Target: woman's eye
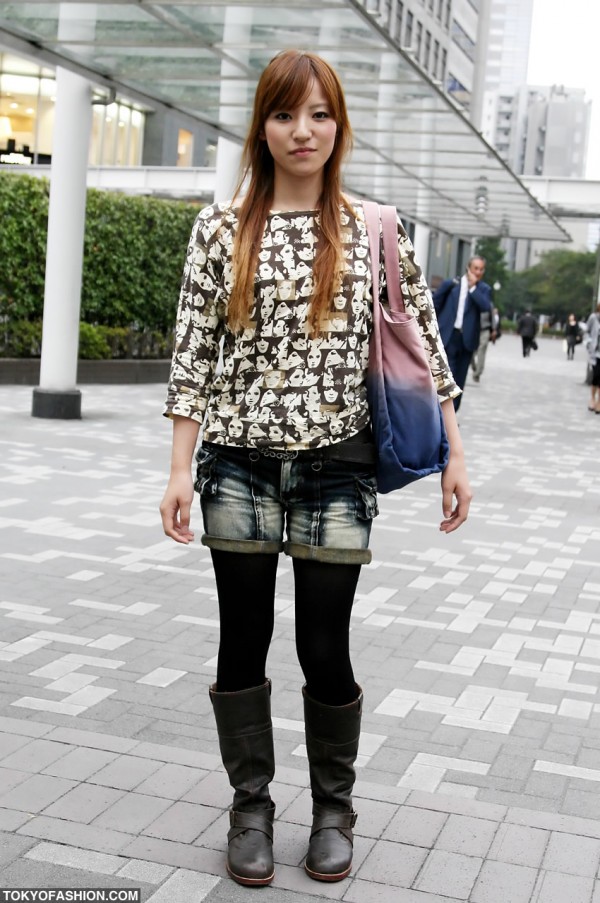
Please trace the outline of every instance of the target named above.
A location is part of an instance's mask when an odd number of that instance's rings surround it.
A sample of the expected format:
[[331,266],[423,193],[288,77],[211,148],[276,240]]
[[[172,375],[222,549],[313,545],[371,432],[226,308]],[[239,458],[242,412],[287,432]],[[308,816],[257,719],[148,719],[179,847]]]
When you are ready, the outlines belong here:
[[320,111],[314,114],[316,119],[319,120],[323,120],[328,119],[330,118],[330,114],[326,111]]
[[275,114],[275,119],[281,121],[285,121],[291,118],[289,114],[284,112],[280,112],[280,113]]

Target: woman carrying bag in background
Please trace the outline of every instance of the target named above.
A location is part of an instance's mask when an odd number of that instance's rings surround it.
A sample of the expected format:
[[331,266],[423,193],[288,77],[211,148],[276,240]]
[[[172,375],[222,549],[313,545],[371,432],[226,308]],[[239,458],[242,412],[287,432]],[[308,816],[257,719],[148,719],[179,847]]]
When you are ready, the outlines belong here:
[[[305,868],[310,878],[337,882],[351,872],[354,813],[352,799],[363,695],[355,679],[349,652],[350,615],[362,564],[370,562],[369,535],[377,509],[376,459],[366,394],[366,375],[372,319],[369,247],[362,206],[341,194],[341,164],[352,143],[343,91],[335,71],[311,52],[285,51],[270,61],[258,83],[251,125],[244,149],[241,184],[249,177],[246,195],[203,209],[194,224],[184,271],[165,414],[174,420],[171,474],[161,506],[164,532],[180,544],[193,540],[189,517],[195,488],[200,496],[204,530],[201,542],[210,548],[218,594],[221,631],[216,681],[210,689],[223,763],[233,788],[227,866],[231,878],[243,885],[267,885],[274,877],[272,845],[275,805],[268,790],[275,771],[270,701],[271,685],[264,671],[273,630],[276,570],[281,551],[291,556],[294,574],[296,649],[305,680],[302,692],[313,811]],[[451,451],[442,479],[443,533],[455,531],[467,517],[471,495],[452,400],[458,391],[447,365],[429,293],[404,230],[398,222],[398,254],[407,281],[406,308],[416,318],[441,405]],[[201,424],[203,429],[194,484],[191,467]],[[216,369],[223,339],[223,366]]]

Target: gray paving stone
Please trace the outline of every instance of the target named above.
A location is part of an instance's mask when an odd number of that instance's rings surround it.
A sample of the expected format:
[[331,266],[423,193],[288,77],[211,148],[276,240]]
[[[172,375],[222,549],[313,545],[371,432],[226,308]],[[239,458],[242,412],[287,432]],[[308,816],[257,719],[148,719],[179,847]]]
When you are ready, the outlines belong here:
[[61,777],[67,777],[73,780],[84,781],[118,757],[118,753],[99,749],[87,748],[75,748],[62,757],[44,768],[43,773]]
[[413,808],[409,806],[402,806],[383,832],[382,839],[417,846],[432,848],[435,844],[438,836],[449,816],[445,813],[431,811],[423,809]]
[[85,849],[111,853],[119,852],[131,842],[131,835],[125,833],[76,822],[41,815],[29,821],[18,830],[18,834],[52,841]]
[[138,793],[143,793],[175,800],[179,799],[191,790],[209,772],[183,765],[169,764],[164,764],[136,788]]
[[378,841],[355,874],[363,881],[379,881],[384,874],[386,878],[386,884],[393,886],[410,887],[418,874],[427,856],[427,850],[399,843],[391,843],[387,841]]
[[505,820],[510,823],[536,827],[546,830],[600,839],[600,823],[590,819],[551,813],[538,812],[521,808],[515,807],[508,810]]
[[506,807],[477,801],[473,801],[451,797],[447,797],[421,791],[412,791],[408,797],[408,804],[416,807],[451,813],[496,821],[502,820],[506,814]]
[[59,818],[74,822],[89,824],[100,814],[126,796],[124,791],[102,786],[98,786],[81,782],[60,799],[45,808],[43,814],[53,818]]
[[484,863],[470,898],[471,903],[529,903],[534,899],[533,892],[536,883],[537,871],[527,867],[498,862],[488,861]]
[[393,817],[397,810],[396,806],[391,804],[378,801],[363,799],[357,807],[358,817],[356,825],[355,832],[363,836],[375,838],[379,838]]
[[445,894],[463,899],[468,899],[481,868],[483,860],[479,858],[436,849],[430,852],[414,886],[418,890],[428,893]]
[[171,804],[171,800],[149,796],[135,792],[127,794],[95,818],[94,825],[135,834],[141,831],[156,820]]
[[85,850],[49,842],[42,842],[34,846],[24,854],[27,859],[61,865],[106,875],[115,874],[124,864],[124,860],[117,856]]
[[225,866],[225,859],[222,852],[185,843],[181,843],[142,835],[132,841],[130,835],[125,835],[128,839],[120,853],[136,859],[151,861],[150,862],[201,871],[224,877],[226,873]]
[[0,734],[0,759],[2,760],[1,765],[4,766],[4,761],[5,757],[9,756],[16,750],[30,743],[30,738],[26,736],[22,736],[15,734],[4,733],[6,734]]
[[594,883],[593,879],[560,874],[556,872],[547,872],[541,871],[535,889],[531,898],[532,903],[574,903],[587,903],[591,900],[594,889]]
[[551,833],[540,829],[508,824],[501,824],[498,829],[488,853],[488,859],[536,868],[540,867]]
[[37,773],[44,770],[47,766],[63,757],[72,750],[72,747],[66,744],[51,741],[41,738],[31,740],[24,746],[5,757],[2,763],[2,767],[19,769],[33,773]]
[[14,835],[3,831],[0,835],[0,869],[9,863],[23,855],[36,843],[29,838]]
[[392,892],[385,883],[374,883],[355,879],[342,899],[351,903],[459,903],[458,898],[427,893],[404,888],[394,888]]
[[0,716],[0,732],[2,735],[7,734],[18,734],[27,737],[35,737],[42,736],[48,733],[53,729],[50,726],[23,718],[19,718]]
[[137,744],[136,740],[108,735],[98,732],[81,730],[72,728],[62,727],[57,727],[50,731],[46,738],[49,739],[78,746],[102,749],[119,753],[126,753],[133,749]]
[[600,818],[600,800],[597,789],[593,792],[594,788],[590,788],[589,792],[586,786],[586,791],[582,791],[574,789],[569,789],[565,794],[562,809],[566,815],[583,816],[589,819],[596,820]]
[[455,853],[484,858],[487,854],[498,828],[498,822],[473,817],[451,814],[441,830],[435,845],[437,849]]
[[220,815],[221,811],[206,806],[202,807],[181,801],[171,804],[167,810],[144,829],[143,833],[149,836],[173,841],[191,843]]
[[0,797],[13,788],[27,780],[31,777],[29,772],[11,769],[6,769],[0,768]]
[[117,876],[122,876],[128,878],[133,881],[140,881],[151,884],[161,884],[174,871],[173,867],[137,860],[128,860],[116,873]]
[[123,790],[134,790],[146,779],[160,768],[161,763],[151,760],[131,755],[121,755],[89,778],[89,782]]
[[557,832],[552,832],[547,846],[542,864],[542,868],[549,871],[555,871],[567,874],[593,878],[597,875],[600,862],[600,839],[596,839]]
[[7,809],[0,809],[0,831],[12,832],[16,831],[19,827],[27,822],[32,816],[28,813],[21,812]]
[[12,789],[0,796],[0,807],[19,810],[31,813],[38,813],[44,809],[53,802],[64,795],[76,785],[74,781],[43,775],[33,775],[20,783]]

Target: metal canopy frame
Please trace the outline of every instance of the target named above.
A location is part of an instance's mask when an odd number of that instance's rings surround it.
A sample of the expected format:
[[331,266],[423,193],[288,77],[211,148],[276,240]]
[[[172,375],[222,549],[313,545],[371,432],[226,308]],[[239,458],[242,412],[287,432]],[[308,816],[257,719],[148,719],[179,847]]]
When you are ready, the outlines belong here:
[[345,170],[345,184],[349,194],[395,204],[404,217],[465,238],[497,235],[554,241],[569,241],[569,235],[552,213],[539,202],[472,125],[462,110],[432,81],[378,23],[359,0],[264,0],[260,2],[179,0],[25,0],[0,3],[0,44],[54,66],[61,65],[84,74],[99,86],[114,87],[121,93],[150,107],[172,107],[238,142],[244,138],[258,75],[276,52],[292,46],[317,52],[334,65],[343,82],[356,145]]

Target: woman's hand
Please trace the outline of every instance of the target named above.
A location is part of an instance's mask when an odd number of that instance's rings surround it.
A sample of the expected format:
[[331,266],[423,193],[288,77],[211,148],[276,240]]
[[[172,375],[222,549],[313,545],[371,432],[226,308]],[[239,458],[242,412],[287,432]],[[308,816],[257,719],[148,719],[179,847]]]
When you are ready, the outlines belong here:
[[[442,491],[442,507],[444,519],[440,524],[440,531],[447,533],[453,532],[467,519],[472,495],[464,461],[461,454],[455,457],[451,454],[448,464],[443,472],[441,481]],[[455,497],[457,503],[453,509],[453,501]]]
[[[440,524],[440,531],[447,533],[453,532],[467,519],[472,495],[467,473],[461,437],[452,400],[448,399],[442,402],[441,408],[450,448],[449,461],[442,475],[441,483],[442,489],[442,508],[444,518]],[[456,504],[453,508],[453,500],[456,499]]]
[[194,491],[193,482],[191,472],[172,473],[160,506],[160,511],[164,532],[168,536],[177,542],[187,544],[194,540],[194,534],[190,527],[190,514]]
[[194,487],[191,472],[192,459],[199,431],[199,423],[190,418],[176,415],[173,419],[173,436],[170,478],[160,508],[163,527],[165,534],[177,542],[187,544],[194,540],[194,533],[190,529],[190,512],[194,494]]

